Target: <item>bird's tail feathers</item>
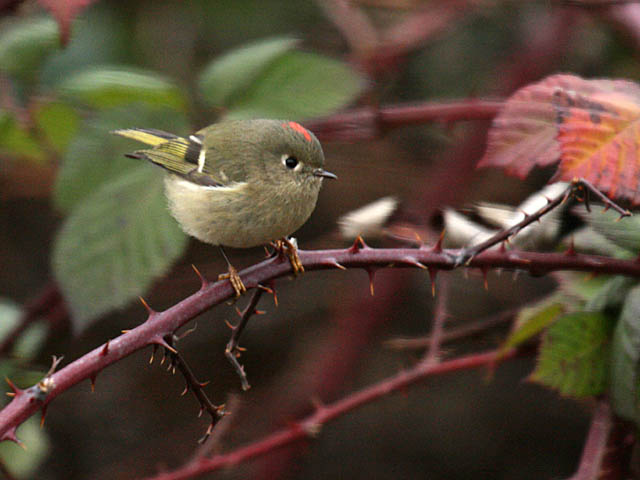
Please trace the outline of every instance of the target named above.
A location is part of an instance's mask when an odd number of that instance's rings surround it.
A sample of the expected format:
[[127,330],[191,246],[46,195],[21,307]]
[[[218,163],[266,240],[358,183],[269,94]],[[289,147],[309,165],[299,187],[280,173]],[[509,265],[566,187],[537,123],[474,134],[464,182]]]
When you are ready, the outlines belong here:
[[155,129],[130,128],[128,129],[121,129],[112,131],[113,134],[138,141],[148,145],[154,146],[173,140],[182,139],[179,136],[159,130]]

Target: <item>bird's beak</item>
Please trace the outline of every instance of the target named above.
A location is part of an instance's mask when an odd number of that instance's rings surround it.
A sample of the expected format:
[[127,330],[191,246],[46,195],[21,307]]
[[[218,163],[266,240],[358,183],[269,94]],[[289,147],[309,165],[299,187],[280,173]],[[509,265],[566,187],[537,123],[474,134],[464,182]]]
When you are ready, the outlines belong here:
[[318,177],[322,177],[330,179],[337,179],[338,177],[334,174],[325,170],[318,168],[313,171],[313,175]]

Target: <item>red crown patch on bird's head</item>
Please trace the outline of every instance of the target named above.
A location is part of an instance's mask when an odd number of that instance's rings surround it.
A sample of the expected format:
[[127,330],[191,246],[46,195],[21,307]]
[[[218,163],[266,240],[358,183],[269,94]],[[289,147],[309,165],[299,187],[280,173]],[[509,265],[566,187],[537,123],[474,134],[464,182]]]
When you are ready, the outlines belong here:
[[310,132],[301,125],[300,124],[293,121],[289,121],[291,122],[284,123],[281,125],[285,128],[290,128],[303,135],[306,141],[310,142],[312,140]]

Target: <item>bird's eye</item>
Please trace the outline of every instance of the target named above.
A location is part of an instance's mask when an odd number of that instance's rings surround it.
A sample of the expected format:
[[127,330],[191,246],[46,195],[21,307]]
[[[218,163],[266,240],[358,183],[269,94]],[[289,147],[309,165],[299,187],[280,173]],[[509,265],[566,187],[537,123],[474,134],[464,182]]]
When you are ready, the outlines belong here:
[[295,169],[299,164],[298,159],[293,156],[288,156],[288,155],[283,158],[283,162],[286,167],[290,169]]

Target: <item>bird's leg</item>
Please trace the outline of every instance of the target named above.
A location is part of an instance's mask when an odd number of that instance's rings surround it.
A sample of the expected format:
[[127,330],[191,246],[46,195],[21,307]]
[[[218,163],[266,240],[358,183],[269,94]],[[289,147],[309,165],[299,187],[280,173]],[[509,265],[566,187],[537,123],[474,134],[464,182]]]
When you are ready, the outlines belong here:
[[296,244],[292,241],[285,237],[276,242],[276,249],[280,252],[286,254],[291,264],[293,271],[295,275],[304,272],[304,268],[302,264],[298,255],[298,250]]
[[237,271],[230,262],[223,247],[220,245],[219,247],[221,252],[227,263],[228,267],[228,272],[225,274],[220,274],[218,277],[219,280],[225,279],[229,280],[235,292],[237,298],[247,291],[245,286],[237,272]]

